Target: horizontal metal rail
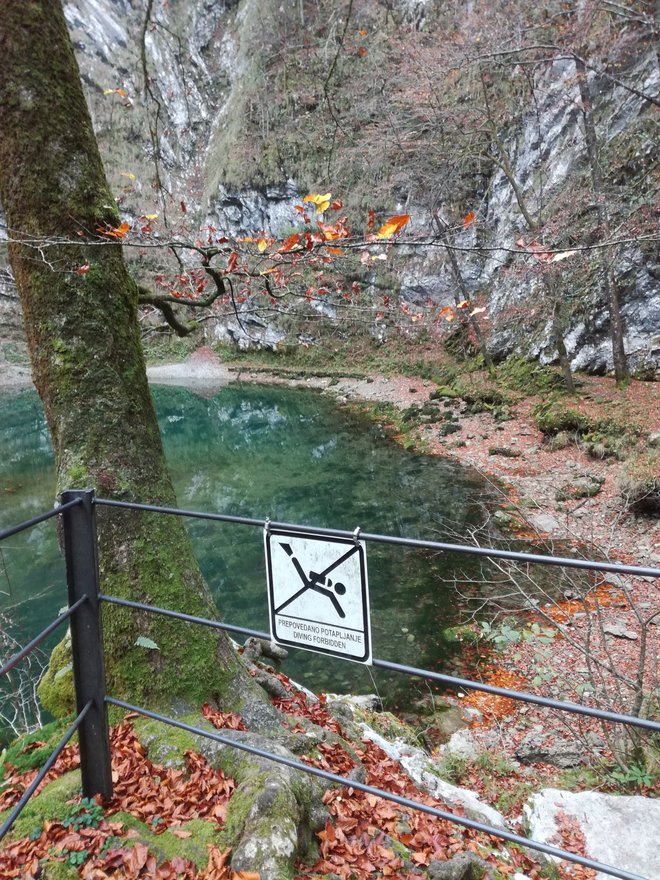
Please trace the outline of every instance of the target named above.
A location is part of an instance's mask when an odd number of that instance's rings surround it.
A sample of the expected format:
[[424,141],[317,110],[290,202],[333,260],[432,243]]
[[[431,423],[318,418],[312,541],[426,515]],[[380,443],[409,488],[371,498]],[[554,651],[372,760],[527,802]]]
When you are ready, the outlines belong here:
[[[395,672],[428,679],[454,687],[480,691],[557,710],[579,714],[610,722],[621,723],[660,733],[660,722],[586,706],[567,701],[562,701],[448,675],[421,668],[414,667],[373,658],[372,666]],[[101,593],[98,600],[121,606],[136,609],[218,629],[271,641],[271,635],[267,633],[163,608],[107,595]]]
[[79,727],[92,705],[91,699],[83,708],[53,751],[34,780],[33,780],[0,828],[0,841],[3,839],[29,800],[54,764],[57,758]]
[[554,846],[537,841],[460,816],[327,771],[284,756],[278,755],[222,735],[177,720],[129,703],[107,696],[105,702],[127,711],[133,712],[191,733],[266,759],[299,771],[391,801],[399,805],[421,811],[446,821],[526,847],[556,858],[572,862],[622,880],[649,880],[638,875],[564,850]]
[[185,613],[120,598],[99,593],[99,601],[120,606],[146,611],[180,620],[185,622],[207,626],[229,632],[267,640],[271,640],[270,635],[260,631],[192,615]]
[[[660,578],[660,568],[656,568],[580,559],[567,557],[559,557],[493,548],[390,536],[359,531],[359,539],[370,542],[424,549],[511,560],[528,564],[533,563],[646,577]],[[352,531],[309,526],[224,514],[218,514],[99,498],[94,498],[94,505],[120,508],[165,514],[265,528],[266,527],[354,540],[356,536]]]
[[51,510],[43,514],[39,515],[16,526],[5,529],[0,531],[0,541],[12,536],[31,527],[56,516],[71,507],[82,503],[78,500],[73,501],[58,505]]
[[61,614],[39,634],[35,637],[13,656],[7,662],[0,670],[0,678],[9,672],[52,632],[70,617],[88,598],[85,594],[64,612]]

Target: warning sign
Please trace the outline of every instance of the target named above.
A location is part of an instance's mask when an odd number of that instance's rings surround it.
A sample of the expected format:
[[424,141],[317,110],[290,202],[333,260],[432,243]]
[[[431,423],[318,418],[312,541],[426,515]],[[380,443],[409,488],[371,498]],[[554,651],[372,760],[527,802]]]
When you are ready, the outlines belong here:
[[265,548],[268,583],[271,636],[278,644],[300,647],[369,664],[372,658],[365,544],[357,539],[343,539],[271,528],[265,530]]

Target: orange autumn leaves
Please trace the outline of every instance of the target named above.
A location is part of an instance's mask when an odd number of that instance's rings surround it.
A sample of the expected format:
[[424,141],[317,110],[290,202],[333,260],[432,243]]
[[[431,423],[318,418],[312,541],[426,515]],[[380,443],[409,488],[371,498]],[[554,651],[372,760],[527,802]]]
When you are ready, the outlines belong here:
[[382,240],[391,238],[401,230],[410,220],[410,214],[396,215],[385,222],[374,235],[374,238],[378,240]]
[[[111,818],[116,812],[129,813],[146,824],[152,833],[159,835],[166,833],[183,841],[193,835],[183,824],[193,818],[215,823],[219,830],[225,823],[228,802],[236,786],[221,771],[211,768],[198,753],[185,752],[186,769],[176,769],[151,763],[134,732],[130,720],[125,719],[111,733],[113,788],[113,795],[100,822],[74,827],[54,818],[43,821],[29,836],[6,844],[0,851],[0,879],[11,880],[19,874],[25,880],[35,880],[43,875],[43,859],[77,865],[83,880],[114,880],[140,878],[156,880],[260,880],[257,872],[233,872],[229,865],[230,850],[208,845],[208,865],[200,870],[192,860],[180,856],[159,861],[149,847],[141,841],[139,832]],[[0,799],[0,809],[11,807],[36,771],[22,777],[10,777],[11,784]],[[77,748],[67,746],[52,771],[53,779],[78,765]],[[233,716],[220,717],[235,729],[240,725]]]
[[[73,832],[56,819],[46,821],[29,836],[8,844],[0,853],[0,879],[13,880],[19,871],[24,880],[35,880],[43,874],[43,859],[63,862],[73,854],[80,854],[79,876],[85,880],[131,880],[148,877],[157,880],[260,880],[256,871],[231,871],[229,850],[208,844],[208,859],[201,869],[185,856],[185,840],[192,835],[184,824],[188,817],[201,817],[221,827],[234,783],[206,764],[200,754],[186,752],[187,769],[171,769],[151,762],[136,737],[128,717],[112,731],[114,795],[98,825]],[[524,851],[511,850],[503,861],[492,841],[485,856],[483,837],[476,832],[410,808],[399,806],[374,794],[357,791],[349,785],[331,789],[322,797],[330,815],[319,835],[319,858],[313,866],[297,865],[297,880],[310,880],[327,874],[346,880],[372,880],[377,877],[413,880],[434,860],[445,861],[468,849],[486,858],[492,867],[509,876],[520,870],[533,880],[539,880],[538,868]],[[433,806],[443,806],[418,790],[399,765],[368,739],[348,752],[344,743],[330,739],[317,743],[316,756],[308,762],[344,776],[355,771],[359,761],[366,783]],[[288,678],[278,673],[277,677],[289,692],[289,698],[275,701],[281,711],[292,717],[293,731],[306,732],[309,721],[345,739],[340,722],[329,713],[325,698],[307,701],[303,694],[292,691]],[[158,847],[149,845],[113,813],[130,812],[147,824],[153,834],[180,838],[182,855],[157,858]],[[203,706],[203,715],[217,728],[238,730],[244,727],[240,716]],[[59,774],[77,764],[77,749],[69,747]]]
[[[368,209],[366,227],[355,233],[343,211],[344,203],[330,192],[313,192],[302,197],[301,202],[292,206],[301,221],[296,230],[282,239],[266,231],[230,239],[209,225],[207,238],[179,244],[197,251],[201,258],[200,272],[208,273],[220,289],[218,304],[246,302],[253,294],[269,297],[273,306],[287,293],[298,293],[298,287],[304,284],[304,293],[308,302],[331,293],[349,303],[361,291],[368,278],[346,284],[341,269],[331,270],[335,255],[355,253],[359,258],[360,264],[370,270],[379,261],[388,262],[397,243],[416,244],[412,236],[398,241],[403,232],[407,231],[412,218],[410,214],[397,214],[379,222],[373,209]],[[382,307],[374,303],[376,322],[384,320],[386,316],[414,323],[427,320],[436,325],[455,322],[473,323],[475,317],[487,309],[468,300],[452,305],[437,306],[429,299],[426,308],[411,307],[404,297],[395,313],[389,310],[389,296],[383,296]],[[207,277],[201,284],[182,293],[174,275],[166,284],[158,283],[173,299],[195,300],[210,281]],[[101,236],[114,242],[124,242],[131,232],[131,226],[126,221],[115,227],[107,224],[96,229]],[[138,246],[144,239],[140,236],[153,234],[152,221],[157,215],[142,215],[132,231],[136,233]],[[476,211],[471,211],[461,219],[465,231],[478,221]],[[76,273],[83,276],[91,269],[88,263],[77,268]],[[315,275],[311,282],[302,270],[308,266]],[[219,265],[211,267],[211,261],[217,257]],[[232,286],[235,282],[238,286],[236,295]]]
[[[304,205],[311,204],[316,208],[316,226],[320,232],[296,232],[289,236],[277,250],[278,254],[305,249],[309,250],[316,246],[332,241],[346,240],[352,235],[346,217],[341,217],[333,223],[327,223],[320,219],[330,210],[336,211],[344,207],[341,199],[332,200],[332,193],[318,194],[314,193],[303,197],[303,204],[294,206],[306,224],[311,224],[311,219]],[[392,216],[374,232],[375,214],[371,209],[368,216],[367,241],[386,241],[397,235],[411,219],[409,214]],[[259,252],[264,252],[273,241],[261,237],[257,240]],[[335,254],[342,253],[341,247],[327,246],[327,252]]]

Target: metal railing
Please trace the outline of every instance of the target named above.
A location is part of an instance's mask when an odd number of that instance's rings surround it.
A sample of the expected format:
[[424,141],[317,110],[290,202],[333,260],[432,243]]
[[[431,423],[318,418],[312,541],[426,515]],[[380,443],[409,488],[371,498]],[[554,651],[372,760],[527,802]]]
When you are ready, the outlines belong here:
[[[262,528],[271,527],[336,538],[355,539],[354,532],[295,525],[258,519],[96,498],[92,490],[70,490],[62,493],[60,505],[51,511],[0,533],[0,540],[60,514],[66,565],[69,608],[3,666],[0,676],[6,673],[67,619],[70,624],[77,717],[38,774],[0,828],[1,841],[72,736],[78,731],[83,796],[99,795],[107,801],[113,796],[107,706],[112,705],[326,780],[378,796],[398,804],[553,857],[569,861],[622,880],[652,880],[578,854],[418,802],[244,743],[228,735],[212,732],[107,695],[105,688],[100,607],[104,603],[135,609],[233,633],[269,640],[271,634],[100,593],[95,506],[102,506],[223,522]],[[376,658],[371,665],[410,676],[425,678],[453,688],[473,690],[660,733],[660,722],[500,687]],[[516,561],[660,579],[660,569],[641,566],[568,558],[359,532],[361,541],[453,552]]]

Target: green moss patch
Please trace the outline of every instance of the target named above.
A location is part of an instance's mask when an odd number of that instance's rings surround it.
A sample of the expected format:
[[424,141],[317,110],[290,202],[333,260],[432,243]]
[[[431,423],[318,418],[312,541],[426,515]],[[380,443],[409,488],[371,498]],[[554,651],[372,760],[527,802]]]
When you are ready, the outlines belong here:
[[71,718],[59,720],[48,724],[36,731],[22,736],[12,742],[2,756],[0,767],[0,783],[5,777],[9,769],[13,772],[22,773],[42,766],[49,757],[71,722]]
[[[196,742],[192,734],[180,729],[143,717],[134,719],[133,724],[134,729],[141,743],[147,750],[150,760],[166,767],[185,769],[187,765],[184,755],[186,751],[195,750]],[[181,720],[192,725],[200,724],[200,717],[186,718]]]
[[[60,819],[66,815],[70,808],[71,802],[81,794],[81,780],[79,771],[71,771],[47,784],[40,793],[32,797],[10,830],[8,836],[9,840],[17,840],[41,829],[45,820]],[[0,814],[0,821],[7,820],[10,810]]]
[[547,438],[549,443],[554,450],[564,448],[572,442],[576,442],[591,457],[599,460],[607,458],[625,459],[639,440],[640,430],[635,424],[623,424],[612,418],[601,418],[588,414],[561,400],[552,400],[537,405],[532,412],[536,425]]
[[193,819],[180,825],[175,829],[157,833],[158,822],[153,822],[151,827],[129,813],[119,812],[111,817],[113,821],[121,821],[126,829],[137,833],[137,837],[132,837],[125,845],[144,844],[156,858],[158,864],[178,857],[192,861],[200,870],[206,867],[208,860],[208,845],[219,845],[218,826],[214,823],[200,819]]

